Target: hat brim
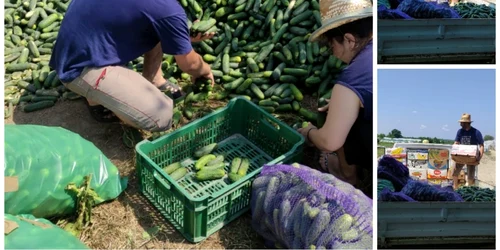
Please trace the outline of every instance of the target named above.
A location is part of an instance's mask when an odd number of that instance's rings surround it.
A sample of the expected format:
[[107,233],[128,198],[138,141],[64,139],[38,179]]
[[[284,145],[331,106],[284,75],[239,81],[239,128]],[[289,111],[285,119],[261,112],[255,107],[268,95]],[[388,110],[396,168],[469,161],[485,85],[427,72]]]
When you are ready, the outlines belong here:
[[474,121],[470,120],[471,121],[464,120],[460,120],[457,122],[471,123]]
[[310,35],[309,41],[312,42],[316,41],[321,35],[330,30],[341,26],[348,23],[361,19],[368,17],[373,17],[373,12],[372,7],[368,7],[370,8],[363,8],[362,10],[352,13],[348,13],[344,15],[338,16],[329,20],[325,23],[319,28]]

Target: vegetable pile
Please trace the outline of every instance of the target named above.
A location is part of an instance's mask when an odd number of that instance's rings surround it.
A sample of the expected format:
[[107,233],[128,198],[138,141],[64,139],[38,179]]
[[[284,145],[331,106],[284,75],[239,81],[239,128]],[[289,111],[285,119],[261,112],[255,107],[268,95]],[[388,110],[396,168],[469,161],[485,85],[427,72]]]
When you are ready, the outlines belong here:
[[[211,99],[221,100],[242,95],[256,103],[268,112],[296,112],[309,121],[317,121],[317,113],[301,107],[300,103],[303,99],[303,91],[317,92],[318,96],[322,100],[329,98],[336,75],[345,65],[329,51],[327,46],[321,46],[317,43],[308,42],[309,35],[321,25],[318,1],[292,0],[220,0],[212,1],[180,0],[188,15],[188,23],[192,33],[215,31],[217,35],[212,39],[198,43],[194,47],[211,66],[217,83],[214,89],[206,82],[190,84],[190,77],[178,68],[172,55],[164,55],[163,68],[166,78],[186,88],[188,92],[195,92],[186,98],[183,108],[174,109],[174,121],[184,116],[190,120],[198,109],[189,104]],[[5,6],[6,78],[5,93],[7,109],[6,113],[9,117],[13,107],[18,104],[22,104],[23,110],[29,112],[53,106],[58,99],[74,99],[80,97],[65,89],[54,72],[49,67],[50,54],[58,33],[59,26],[63,18],[69,2],[65,0],[31,0],[24,2],[20,0],[8,0]],[[140,57],[126,65],[136,71],[142,71],[144,58]]]
[[[198,181],[207,181],[221,179],[227,175],[230,182],[236,182],[242,178],[245,177],[250,166],[250,159],[238,157],[233,158],[229,164],[229,172],[226,174],[226,164],[224,155],[220,154],[212,154],[213,151],[217,149],[218,143],[212,143],[196,150],[193,158],[197,159],[194,165],[193,169],[196,173],[194,175],[194,179]],[[188,167],[183,166],[182,161],[179,161],[171,164],[163,168],[163,171],[176,181],[178,181],[187,175],[189,171]]]
[[392,1],[381,1],[378,5],[378,19],[421,19],[444,18],[495,18],[496,14],[495,8],[487,6],[483,4],[465,3],[461,3],[451,7],[447,3],[439,4],[431,2],[427,2],[424,0],[407,0],[399,1],[396,0]]
[[496,191],[488,188],[482,188],[471,186],[473,187],[464,187],[466,186],[459,188],[456,192],[465,200],[463,201],[472,202],[495,202],[496,200]]
[[18,0],[6,0],[5,5],[5,29],[4,38],[5,46],[4,50],[5,56],[5,76],[4,95],[7,108],[5,112],[6,117],[10,116],[15,105],[21,103],[23,112],[30,112],[53,106],[58,99],[75,99],[79,96],[65,89],[55,72],[48,65],[53,45],[57,37],[60,23],[69,3],[67,0],[30,0],[26,1]]
[[267,247],[273,247],[293,249],[369,249],[372,245],[372,200],[349,184],[336,179],[333,175],[322,173],[312,168],[294,163],[290,165],[268,165],[264,166],[260,176],[255,179],[252,185],[251,206],[253,228],[265,239]]
[[409,171],[407,167],[397,160],[390,156],[383,156],[379,162],[378,173],[378,201],[403,201],[407,202],[430,201],[444,201],[467,202],[495,201],[495,191],[490,189],[485,189],[477,187],[462,187],[455,192],[451,186],[447,187],[443,187],[416,180],[412,180],[409,175]]
[[496,16],[496,9],[483,4],[467,3],[460,3],[452,7],[462,18],[495,18]]

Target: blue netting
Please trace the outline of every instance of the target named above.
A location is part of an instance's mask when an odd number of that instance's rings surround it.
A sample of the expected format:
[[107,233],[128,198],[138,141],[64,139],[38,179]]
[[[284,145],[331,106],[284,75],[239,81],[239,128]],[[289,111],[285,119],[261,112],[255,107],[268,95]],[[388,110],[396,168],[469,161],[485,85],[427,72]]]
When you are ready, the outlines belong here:
[[251,210],[252,214],[252,227],[265,238],[267,245],[288,248],[301,249],[314,247],[318,249],[372,249],[372,200],[350,184],[340,181],[332,175],[323,173],[303,165],[294,164],[294,166],[286,165],[273,165],[264,167],[259,177],[254,180],[252,188]]
[[[409,168],[390,156],[385,156],[379,161],[378,172],[378,185],[379,195],[378,200],[383,201],[463,201],[462,197],[449,186],[443,187],[417,180],[412,180],[409,174]],[[393,189],[390,184],[394,185]]]
[[398,5],[397,9],[405,13],[414,18],[426,19],[439,18],[461,18],[459,14],[453,9],[448,6],[444,5],[439,5],[435,3],[427,2],[423,0],[404,0]]
[[400,10],[396,9],[390,9],[383,5],[379,5],[381,6],[378,6],[378,18],[381,19],[413,19],[413,18]]
[[379,198],[380,201],[389,202],[395,202],[399,201],[410,202],[416,202],[415,200],[401,192],[395,192],[388,189],[389,188],[384,188],[381,192]]
[[378,178],[385,179],[391,181],[394,186],[395,191],[399,191],[405,186],[407,182],[411,180],[409,173],[409,169],[403,164],[391,156],[386,155],[379,161],[378,172]]
[[378,182],[377,187],[377,195],[378,199],[380,199],[380,195],[382,191],[382,190],[387,189],[392,192],[396,191],[395,190],[394,185],[388,180],[382,179],[378,179],[377,182]]
[[404,194],[418,201],[463,201],[462,197],[457,193],[455,191],[451,191],[447,188],[442,188],[433,186],[423,182],[417,181],[411,181],[400,191]]

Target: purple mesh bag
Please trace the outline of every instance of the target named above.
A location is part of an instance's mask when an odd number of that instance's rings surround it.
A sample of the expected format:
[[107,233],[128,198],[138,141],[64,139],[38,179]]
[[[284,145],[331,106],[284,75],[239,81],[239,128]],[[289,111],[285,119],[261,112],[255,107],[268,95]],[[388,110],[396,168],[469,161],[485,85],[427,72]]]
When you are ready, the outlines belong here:
[[253,181],[252,188],[251,208],[252,216],[252,226],[266,240],[267,245],[272,244],[286,248],[301,249],[314,247],[318,249],[330,249],[334,248],[353,249],[372,249],[372,200],[350,184],[340,181],[332,175],[323,173],[303,165],[295,164],[293,165],[268,165],[264,166],[260,176]]
[[400,191],[406,184],[407,182],[411,180],[408,167],[407,167],[397,160],[391,156],[385,155],[379,160],[378,167],[378,178],[388,180],[392,182],[396,191]]
[[400,191],[403,193],[417,201],[463,201],[462,197],[454,191],[450,191],[446,188],[439,188],[429,184],[417,181],[411,181]]
[[393,192],[387,188],[384,188],[380,193],[379,200],[385,202],[416,202],[415,200],[405,194],[401,192]]
[[427,2],[423,0],[404,0],[398,5],[397,9],[405,13],[414,18],[421,19],[444,18],[461,18],[460,16],[454,9],[444,6],[433,3]]
[[381,5],[382,6],[378,6],[377,14],[379,19],[413,19],[412,17],[401,11],[397,9],[390,9],[385,6]]

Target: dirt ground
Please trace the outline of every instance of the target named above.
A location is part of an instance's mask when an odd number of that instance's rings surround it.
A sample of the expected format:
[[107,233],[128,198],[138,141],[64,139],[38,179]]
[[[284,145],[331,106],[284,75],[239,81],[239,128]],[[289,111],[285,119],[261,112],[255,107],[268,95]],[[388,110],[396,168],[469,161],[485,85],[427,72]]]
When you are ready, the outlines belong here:
[[483,157],[479,165],[478,166],[478,179],[481,181],[491,185],[496,186],[496,182],[495,178],[496,174],[496,151],[491,150],[493,151],[487,152],[483,155]]
[[114,201],[100,205],[93,209],[93,224],[84,233],[81,240],[90,247],[96,249],[135,249],[139,248],[170,249],[205,249],[209,248],[226,249],[233,249],[237,248],[254,249],[265,248],[262,239],[251,227],[250,214],[245,214],[222,229],[201,243],[193,244],[186,241],[155,209],[138,191],[138,181],[135,175],[135,157],[134,150],[126,148],[122,142],[122,129],[120,124],[105,124],[99,123],[92,119],[82,99],[73,101],[60,101],[52,108],[30,113],[25,113],[16,109],[12,117],[4,121],[8,124],[34,124],[50,126],[59,126],[79,134],[84,138],[92,142],[117,166],[121,174],[129,177],[128,188]]

